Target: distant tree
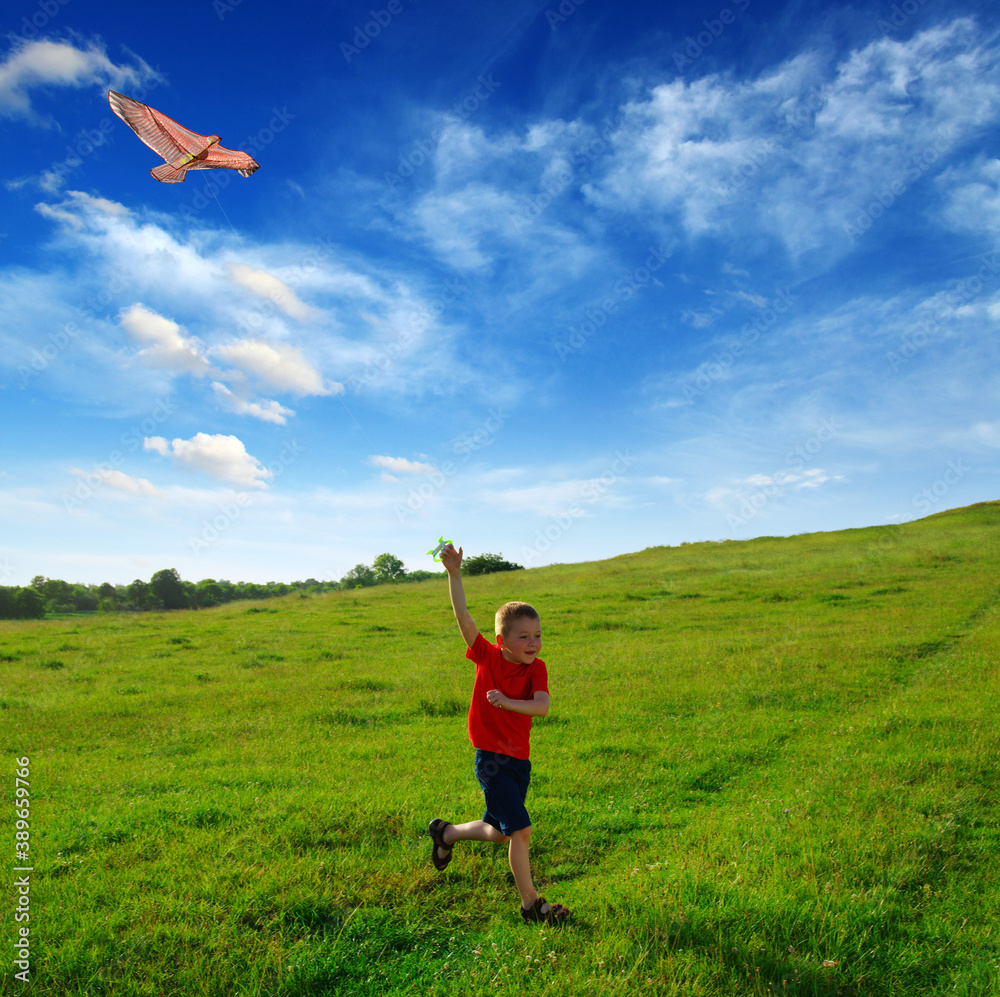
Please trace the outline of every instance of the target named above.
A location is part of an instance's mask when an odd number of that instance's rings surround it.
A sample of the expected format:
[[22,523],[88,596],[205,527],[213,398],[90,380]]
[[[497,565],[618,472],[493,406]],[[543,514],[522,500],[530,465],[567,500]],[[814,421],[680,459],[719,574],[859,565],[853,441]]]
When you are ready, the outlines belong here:
[[402,580],[406,573],[403,561],[391,553],[382,553],[375,558],[372,565],[377,582],[382,583]]
[[256,583],[241,582],[237,584],[237,593],[235,597],[239,599],[261,599],[266,598],[269,594],[264,586]]
[[96,590],[93,586],[87,586],[80,584],[73,586],[72,602],[76,611],[85,612],[96,611],[99,603],[99,597]]
[[176,569],[164,569],[154,573],[150,581],[150,590],[157,601],[166,609],[174,609],[185,608],[188,604],[188,595],[184,585]]
[[0,587],[0,619],[42,619],[45,615],[45,600],[41,593],[34,588],[15,587]]
[[48,610],[54,612],[67,612],[75,608],[73,604],[74,587],[62,580],[49,578],[39,575],[32,578],[31,587],[43,595]]
[[209,607],[219,605],[223,600],[223,590],[214,579],[204,579],[197,584],[195,589],[194,600],[195,605],[202,607]]
[[341,586],[345,588],[366,587],[375,585],[377,581],[374,570],[370,566],[359,563],[346,574],[341,580]]
[[149,584],[143,580],[139,579],[135,579],[127,588],[126,592],[127,594],[126,602],[133,610],[140,610],[148,607],[147,601],[150,594]]
[[509,562],[503,559],[502,554],[491,554],[487,553],[464,558],[462,566],[463,573],[469,576],[516,570],[522,570],[523,566]]
[[441,577],[442,572],[435,572],[419,569],[407,573],[403,580],[407,582],[416,582],[428,579]]
[[21,588],[17,593],[14,600],[18,618],[25,619],[43,619],[46,614],[45,601],[43,595],[33,588]]
[[115,598],[116,594],[116,587],[110,583],[106,582],[100,585],[98,592],[98,596],[101,598]]
[[322,582],[312,577],[310,577],[302,581],[298,581],[291,583],[290,587],[293,591],[297,591],[302,595],[307,593],[313,595],[320,594],[328,589],[330,583]]

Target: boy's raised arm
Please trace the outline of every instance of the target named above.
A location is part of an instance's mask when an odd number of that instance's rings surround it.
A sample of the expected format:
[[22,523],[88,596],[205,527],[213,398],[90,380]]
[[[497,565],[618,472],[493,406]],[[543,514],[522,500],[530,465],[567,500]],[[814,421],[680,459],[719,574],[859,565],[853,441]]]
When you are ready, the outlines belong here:
[[444,565],[448,573],[449,587],[449,593],[454,613],[463,637],[471,649],[480,631],[468,612],[461,575],[462,547],[457,552],[451,544],[441,550],[441,561]]

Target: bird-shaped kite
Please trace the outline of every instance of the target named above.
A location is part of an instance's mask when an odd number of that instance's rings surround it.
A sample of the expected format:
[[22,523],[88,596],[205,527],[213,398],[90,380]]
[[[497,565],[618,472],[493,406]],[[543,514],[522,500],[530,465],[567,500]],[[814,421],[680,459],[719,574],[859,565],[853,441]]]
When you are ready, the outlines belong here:
[[150,148],[165,160],[164,164],[151,170],[151,176],[162,182],[184,182],[188,170],[229,168],[237,170],[246,178],[260,167],[246,152],[227,149],[219,145],[220,137],[215,135],[204,136],[188,130],[169,117],[154,109],[122,94],[109,90],[108,98],[111,108],[138,136]]

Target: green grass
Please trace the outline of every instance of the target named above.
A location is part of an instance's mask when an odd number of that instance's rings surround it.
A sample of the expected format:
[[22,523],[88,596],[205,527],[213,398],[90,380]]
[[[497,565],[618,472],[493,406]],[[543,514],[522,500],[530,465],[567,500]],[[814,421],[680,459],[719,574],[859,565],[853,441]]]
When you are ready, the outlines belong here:
[[[573,908],[573,921],[557,930],[522,925],[503,848],[461,844],[444,875],[431,867],[427,821],[478,818],[483,807],[464,725],[472,672],[440,580],[190,612],[0,624],[0,733],[8,766],[0,781],[9,828],[16,756],[31,757],[32,983],[21,985],[4,957],[2,993],[77,995],[544,994],[811,995],[983,995],[1000,990],[1000,860],[998,636],[1000,617],[1000,503],[986,503],[894,527],[646,550],[611,560],[468,578],[469,610],[486,631],[500,602],[523,598],[541,611],[553,707],[533,728],[532,863],[542,893]],[[14,937],[10,891],[3,938]]]

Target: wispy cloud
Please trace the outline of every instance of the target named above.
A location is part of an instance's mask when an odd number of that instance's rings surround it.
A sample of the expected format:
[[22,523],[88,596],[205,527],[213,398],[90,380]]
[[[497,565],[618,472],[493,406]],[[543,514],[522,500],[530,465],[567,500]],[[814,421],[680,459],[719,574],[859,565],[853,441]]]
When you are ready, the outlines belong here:
[[939,180],[939,186],[946,190],[945,201],[942,211],[942,218],[945,224],[957,231],[987,234],[995,240],[1000,228],[1000,159],[980,157],[974,163],[948,170]]
[[848,244],[844,227],[888,183],[898,192],[916,180],[947,151],[974,135],[984,121],[995,116],[1000,100],[1000,85],[995,46],[970,19],[957,19],[901,41],[878,39],[831,67],[816,53],[804,53],[756,80],[734,81],[718,75],[654,85],[648,96],[626,104],[614,136],[615,153],[603,177],[586,189],[593,204],[634,213],[653,210],[667,220],[679,218],[691,234],[758,228],[772,233],[795,255],[824,247],[843,254]]
[[373,455],[368,459],[368,463],[375,466],[396,474],[418,475],[431,473],[435,468],[431,465],[423,462],[410,460],[405,458],[380,455]]
[[244,397],[234,392],[221,382],[213,381],[211,386],[217,398],[224,407],[237,414],[250,416],[259,420],[280,425],[284,425],[290,417],[294,416],[294,411],[283,406],[275,400],[256,400]]
[[[239,413],[272,421],[289,418],[289,408],[257,398],[260,391],[298,396],[337,395],[347,382],[370,392],[424,392],[446,371],[459,384],[472,376],[452,350],[454,331],[443,324],[441,301],[452,302],[463,290],[425,291],[422,276],[410,277],[364,257],[349,261],[328,242],[312,246],[285,243],[255,247],[250,253],[257,265],[241,262],[247,251],[217,229],[178,228],[172,220],[147,212],[135,212],[110,199],[70,190],[59,198],[36,205],[37,212],[57,225],[57,246],[73,253],[54,294],[46,297],[50,308],[62,301],[72,315],[81,300],[118,305],[121,326],[145,367],[173,376],[213,377],[231,393],[216,393],[216,400]],[[7,299],[9,316],[38,309],[37,293],[12,282]],[[97,328],[87,337],[88,349],[106,343],[110,354],[120,347]],[[12,322],[17,328],[31,329],[32,322]]]
[[287,315],[299,321],[308,321],[319,317],[320,312],[301,301],[293,289],[279,278],[260,267],[254,269],[242,263],[230,263],[227,268],[234,283],[249,290],[256,295],[272,302]]
[[118,491],[135,496],[162,497],[163,493],[145,478],[134,477],[117,470],[104,468],[96,468],[91,471],[76,468],[72,468],[71,473],[84,480],[89,479],[96,475],[101,482]]
[[95,40],[79,47],[67,41],[31,40],[15,46],[0,65],[0,114],[10,117],[23,117],[36,124],[44,123],[44,119],[37,115],[31,104],[31,90],[58,87],[80,87],[98,84],[111,86],[116,89],[145,80],[163,78],[140,59],[134,56],[131,64],[117,64],[108,58],[103,46]]

